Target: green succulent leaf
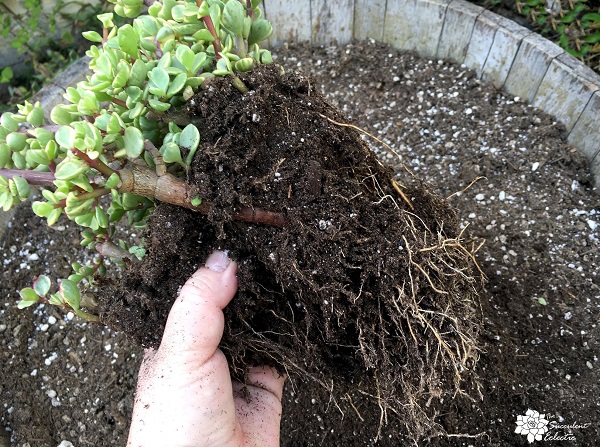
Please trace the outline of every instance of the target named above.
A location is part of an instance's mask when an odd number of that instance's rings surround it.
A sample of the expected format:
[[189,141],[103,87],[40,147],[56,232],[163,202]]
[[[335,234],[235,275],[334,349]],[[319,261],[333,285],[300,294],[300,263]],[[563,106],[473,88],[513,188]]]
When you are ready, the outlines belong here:
[[120,176],[116,173],[112,173],[106,181],[105,183],[105,187],[108,188],[113,189],[117,187],[120,181]]
[[23,309],[32,305],[38,302],[40,298],[34,289],[30,288],[25,288],[20,291],[21,301],[17,305],[18,309]]
[[155,95],[161,97],[165,96],[169,85],[170,78],[168,74],[164,68],[158,67],[154,67],[150,73],[149,77],[151,82],[149,92]]
[[103,27],[106,28],[111,28],[114,26],[113,17],[113,13],[102,13],[104,14],[100,14],[96,17],[101,21]]
[[140,38],[138,34],[130,24],[125,24],[119,28],[117,34],[117,38],[118,44],[121,50],[133,58],[137,59],[139,56],[139,51],[138,46]]
[[14,116],[10,113],[5,113],[1,115],[0,120],[0,125],[5,128],[8,132],[17,132],[19,129],[19,125],[17,120],[12,117]]
[[58,144],[62,147],[66,149],[72,149],[75,145],[75,141],[77,137],[77,131],[73,128],[69,126],[61,126],[55,135],[55,139]]
[[41,275],[34,281],[33,285],[33,289],[39,296],[43,296],[47,295],[50,289],[51,285],[51,281],[49,277],[45,275]]
[[124,141],[126,153],[129,158],[135,158],[139,157],[143,150],[144,146],[144,139],[141,130],[135,127],[129,127],[125,129],[124,136]]
[[131,246],[128,251],[135,256],[138,260],[142,260],[146,252],[146,251],[145,247],[141,246]]
[[59,294],[68,305],[75,311],[79,310],[80,306],[80,301],[81,297],[80,292],[77,286],[74,282],[67,279],[63,279],[60,284],[59,289]]
[[268,38],[272,34],[273,30],[272,25],[265,19],[260,18],[253,21],[251,25],[250,32],[248,39],[248,45],[250,46],[258,43]]
[[178,93],[183,89],[186,84],[187,78],[187,73],[182,73],[177,75],[171,83],[165,95],[170,98],[171,97]]
[[33,212],[40,217],[46,217],[55,209],[53,205],[47,202],[35,201],[37,202],[33,202],[32,207]]
[[7,167],[7,166],[11,159],[11,151],[8,145],[4,143],[0,143],[0,169]]
[[34,107],[27,115],[26,119],[28,123],[35,127],[43,126],[44,122],[44,113],[41,107]]
[[82,162],[76,159],[67,159],[58,165],[55,174],[55,178],[61,180],[68,180],[73,178],[87,171],[88,170],[88,166]]
[[153,99],[149,99],[148,102],[149,106],[153,109],[160,112],[164,112],[168,110],[171,106],[171,104],[170,103],[166,103]]
[[182,147],[186,148],[188,151],[188,155],[186,158],[186,164],[189,166],[198,147],[200,142],[200,134],[196,126],[189,124],[183,130],[180,135],[179,144]]
[[178,145],[172,142],[164,144],[160,149],[160,152],[163,158],[166,163],[182,163],[181,151]]
[[82,33],[82,36],[86,39],[92,42],[101,43],[103,39],[102,40],[102,36],[98,33],[94,31],[87,31]]
[[23,178],[16,176],[12,179],[15,185],[17,194],[19,198],[23,200],[28,198],[30,193],[30,188],[28,182]]
[[246,9],[239,1],[235,0],[231,0],[226,3],[223,9],[222,20],[222,25],[230,31],[237,36],[242,36],[244,23],[244,19],[246,15]]
[[195,53],[186,45],[182,45],[177,48],[176,53],[177,60],[186,68],[186,70],[191,72],[194,64]]

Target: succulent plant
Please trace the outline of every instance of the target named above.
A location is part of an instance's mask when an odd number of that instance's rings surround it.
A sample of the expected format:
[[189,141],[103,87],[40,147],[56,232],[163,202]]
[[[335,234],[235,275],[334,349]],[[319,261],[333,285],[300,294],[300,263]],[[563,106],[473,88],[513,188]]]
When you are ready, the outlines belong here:
[[[112,0],[116,14],[133,20],[121,26],[115,26],[113,13],[98,15],[103,30],[85,32],[83,36],[95,44],[89,50],[91,76],[65,92],[66,103],[55,106],[47,120],[40,104],[25,103],[19,106],[17,113],[4,113],[0,119],[0,206],[5,211],[30,197],[32,185],[41,186],[43,199],[32,202],[33,211],[52,225],[63,215],[83,228],[81,244],[97,250],[99,254],[91,265],[73,264],[73,275],[61,280],[55,293],[49,276],[37,277],[32,287],[21,290],[20,308],[27,307],[38,302],[46,302],[68,309],[89,320],[97,320],[97,316],[80,309],[81,291],[93,283],[95,276],[106,273],[105,259],[112,258],[121,263],[124,258],[134,259],[143,256],[143,247],[130,247],[122,240],[116,239],[115,224],[125,218],[130,226],[143,227],[154,208],[154,201],[159,200],[202,211],[209,205],[202,198],[193,194],[185,181],[185,176],[201,140],[202,131],[181,113],[182,106],[213,76],[229,77],[236,88],[244,93],[246,87],[236,74],[272,61],[270,52],[259,45],[272,33],[272,27],[262,16],[259,8],[260,0],[165,0],[154,2],[143,15],[143,0]],[[243,220],[260,221],[261,215],[242,211],[238,217]],[[281,217],[266,213],[268,219],[281,223]]]

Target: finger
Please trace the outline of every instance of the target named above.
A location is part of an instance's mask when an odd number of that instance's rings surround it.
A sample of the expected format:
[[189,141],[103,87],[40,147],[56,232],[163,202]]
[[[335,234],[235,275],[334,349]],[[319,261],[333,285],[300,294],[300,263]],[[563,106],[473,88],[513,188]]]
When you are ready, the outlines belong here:
[[273,368],[263,367],[256,367],[249,370],[246,379],[246,385],[234,382],[233,386],[236,405],[236,411],[240,424],[243,428],[246,445],[279,445],[280,429],[280,423],[282,411],[281,399],[285,377],[278,374]]
[[222,336],[224,324],[222,309],[230,302],[237,290],[236,263],[229,260],[225,252],[215,252],[207,259],[206,266],[198,269],[182,288],[180,293],[173,305],[169,314],[160,348],[161,354],[179,356],[184,353],[195,362],[201,365],[211,358],[215,352]]
[[278,373],[273,367],[260,366],[258,367],[252,367],[247,370],[247,384],[264,390],[272,394],[281,402],[284,384],[287,376]]

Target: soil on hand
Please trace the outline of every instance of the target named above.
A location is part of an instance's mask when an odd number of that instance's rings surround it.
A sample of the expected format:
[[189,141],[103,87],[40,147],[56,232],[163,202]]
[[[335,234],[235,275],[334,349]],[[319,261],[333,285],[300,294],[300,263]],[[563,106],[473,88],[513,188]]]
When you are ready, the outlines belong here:
[[[226,327],[221,347],[228,359],[235,377],[242,379],[247,365],[274,365],[279,371],[328,388],[332,381],[341,387],[352,383],[401,415],[412,435],[432,434],[435,428],[421,408],[433,395],[439,398],[456,393],[477,359],[476,335],[480,316],[472,254],[461,243],[457,216],[446,202],[415,181],[413,186],[398,186],[391,170],[378,161],[354,129],[340,123],[346,120],[313,87],[309,78],[293,73],[284,74],[279,66],[266,66],[240,77],[251,91],[243,95],[226,79],[216,80],[187,104],[189,118],[201,129],[203,142],[196,153],[188,180],[198,196],[212,204],[207,216],[168,205],[159,205],[150,221],[147,237],[148,251],[142,262],[132,266],[120,283],[106,286],[100,291],[102,319],[109,325],[130,334],[146,346],[157,347],[171,305],[179,289],[212,249],[227,249],[240,264],[238,294],[225,311]],[[237,222],[231,218],[244,206],[284,214],[287,223],[283,228]]]
[[[564,142],[560,124],[521,101],[479,81],[475,73],[450,62],[422,59],[370,41],[337,47],[313,48],[309,46],[277,49],[278,61],[289,69],[300,68],[314,76],[313,90],[322,91],[354,123],[390,144],[417,175],[429,182],[459,210],[460,224],[471,236],[487,240],[476,256],[489,281],[482,295],[484,325],[480,339],[482,348],[476,368],[480,379],[482,399],[471,400],[460,395],[428,406],[439,414],[436,419],[451,436],[442,436],[418,445],[477,447],[529,446],[526,436],[515,434],[515,421],[530,408],[544,414],[552,422],[565,425],[579,424],[579,428],[551,429],[548,434],[565,438],[548,444],[581,447],[596,445],[600,436],[600,283],[597,268],[600,262],[600,211],[584,158]],[[50,229],[23,205],[0,242],[2,266],[0,326],[0,421],[14,447],[55,447],[65,439],[77,446],[124,447],[142,349],[119,332],[87,323],[48,306],[18,311],[18,292],[40,274],[62,277],[71,273],[69,263],[75,260],[91,261],[89,250],[79,247],[79,230],[63,219]],[[281,446],[385,446],[412,445],[404,437],[396,415],[383,409],[359,387],[345,390],[339,382],[328,383],[341,398],[331,402],[329,390],[293,376],[285,383]],[[398,159],[369,138],[368,144],[386,164],[394,166]],[[475,178],[484,176],[472,186],[465,190]],[[131,236],[137,245],[140,234]]]

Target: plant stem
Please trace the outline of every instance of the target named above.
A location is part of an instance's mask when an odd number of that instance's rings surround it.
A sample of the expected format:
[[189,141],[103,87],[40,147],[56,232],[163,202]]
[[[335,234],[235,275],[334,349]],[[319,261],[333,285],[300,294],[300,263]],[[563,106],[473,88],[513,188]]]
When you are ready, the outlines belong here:
[[107,178],[113,174],[118,173],[103,162],[99,159],[92,159],[85,153],[76,148],[72,150],[73,154],[85,162],[87,165],[103,174]]
[[44,172],[29,170],[3,169],[0,169],[0,175],[8,179],[11,179],[15,177],[20,177],[25,179],[28,183],[32,185],[43,186],[54,186],[54,180],[55,178],[53,172]]
[[138,262],[137,258],[126,250],[115,244],[112,242],[108,241],[103,243],[99,243],[96,245],[96,249],[102,256],[122,260],[127,259],[133,262]]
[[[96,188],[92,192],[88,192],[77,195],[77,199],[80,201],[84,201],[92,198],[96,198],[100,197],[104,195],[110,194],[111,189],[107,188]],[[66,199],[63,199],[58,202],[54,204],[54,208],[66,208]]]
[[[120,171],[121,183],[118,188],[119,192],[128,192],[147,197],[152,197],[160,201],[187,208],[207,215],[214,205],[206,200],[198,206],[191,205],[194,197],[192,189],[186,182],[168,173],[160,177],[148,168],[134,167]],[[260,209],[245,207],[231,217],[235,220],[252,223],[281,227],[287,225],[287,219],[283,214]]]
[[[214,39],[213,43],[216,61],[221,58],[220,51],[221,53],[221,43],[213,23],[211,16],[207,15],[208,16],[201,17],[206,27],[209,31]],[[197,6],[200,7],[204,0],[195,0]]]
[[239,91],[243,94],[247,93],[249,90],[247,86],[244,83],[238,76],[234,76],[232,80],[232,85]]

